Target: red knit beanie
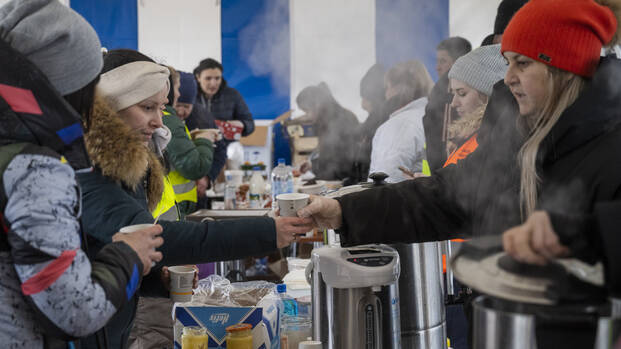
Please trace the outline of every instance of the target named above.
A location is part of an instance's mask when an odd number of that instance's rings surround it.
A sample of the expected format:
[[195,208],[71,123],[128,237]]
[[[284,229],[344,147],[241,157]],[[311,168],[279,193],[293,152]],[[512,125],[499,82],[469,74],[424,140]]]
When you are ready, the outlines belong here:
[[594,73],[599,62],[601,48],[610,42],[617,28],[617,21],[612,11],[607,7],[598,4],[591,0],[531,0],[516,13],[507,26],[502,38],[501,52],[511,51],[520,54],[549,65],[586,77],[591,77]]

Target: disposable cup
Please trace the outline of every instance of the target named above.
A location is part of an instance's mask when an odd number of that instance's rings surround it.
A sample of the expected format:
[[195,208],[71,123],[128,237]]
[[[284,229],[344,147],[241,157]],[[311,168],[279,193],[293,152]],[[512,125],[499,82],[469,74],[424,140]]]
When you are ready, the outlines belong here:
[[170,275],[170,298],[175,302],[187,302],[191,300],[192,296],[192,291],[194,276],[196,272],[195,268],[187,266],[172,266],[168,268]]
[[152,224],[134,224],[136,225],[131,225],[122,227],[119,231],[121,233],[131,233],[136,231],[141,230],[152,227],[154,225]]
[[[122,227],[119,231],[121,233],[127,234],[132,233],[136,231],[141,230],[152,227],[154,225],[152,224],[134,224],[136,225],[131,225]],[[152,262],[151,267],[153,267],[157,264],[154,262]]]
[[319,341],[303,341],[299,343],[299,349],[322,349],[322,343]]
[[284,193],[286,194],[281,194],[276,197],[278,203],[278,207],[280,211],[280,215],[284,217],[297,217],[297,211],[308,205],[310,196],[309,194],[299,193]]

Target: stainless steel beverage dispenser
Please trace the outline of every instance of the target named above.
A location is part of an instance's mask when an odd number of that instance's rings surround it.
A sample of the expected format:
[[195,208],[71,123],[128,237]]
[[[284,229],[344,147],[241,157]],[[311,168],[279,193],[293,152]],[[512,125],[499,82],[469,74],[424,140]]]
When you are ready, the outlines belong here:
[[349,248],[333,247],[329,246],[313,249],[310,262],[306,270],[306,276],[312,288],[313,339],[321,341],[326,349],[401,349],[398,281],[400,270],[399,255],[395,249],[385,245],[365,245]]
[[420,349],[445,349],[447,344],[444,295],[442,280],[442,272],[441,255],[438,248],[438,242],[426,242],[428,243],[398,244],[391,245],[399,252],[401,267],[401,273],[399,280],[401,319],[401,337],[403,348]]

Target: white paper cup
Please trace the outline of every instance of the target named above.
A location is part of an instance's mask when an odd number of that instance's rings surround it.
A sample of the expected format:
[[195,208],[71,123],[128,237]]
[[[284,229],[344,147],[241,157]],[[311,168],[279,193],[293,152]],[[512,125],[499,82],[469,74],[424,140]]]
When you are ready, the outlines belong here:
[[318,341],[302,341],[304,342],[300,342],[299,345],[298,349],[322,349],[322,342]]
[[309,199],[310,195],[302,193],[287,193],[285,194],[281,194],[276,197],[278,203],[278,207],[280,211],[280,215],[284,217],[297,217],[297,211],[301,209],[309,204]]
[[[148,228],[153,226],[153,224],[134,224],[136,225],[131,225],[123,227],[118,231],[121,233],[128,234],[136,231]],[[153,261],[151,265],[152,268],[157,264]]]
[[136,231],[145,229],[153,226],[153,224],[134,224],[136,225],[131,225],[123,227],[118,231],[121,233],[131,233]]
[[183,266],[172,266],[167,269],[170,274],[170,298],[175,302],[187,302],[191,300],[192,296],[192,289],[194,277],[196,271],[193,267]]

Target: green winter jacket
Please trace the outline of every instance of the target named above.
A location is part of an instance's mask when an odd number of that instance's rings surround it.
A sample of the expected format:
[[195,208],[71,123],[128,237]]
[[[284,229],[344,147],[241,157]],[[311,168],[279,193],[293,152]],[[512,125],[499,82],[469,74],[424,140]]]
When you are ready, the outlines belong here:
[[186,130],[184,122],[178,118],[174,109],[170,106],[166,106],[165,112],[162,118],[163,124],[170,129],[172,137],[165,150],[167,158],[173,168],[177,171],[184,177],[191,180],[197,180],[207,175],[211,167],[213,159],[213,145],[211,141],[201,138],[193,140],[189,139]]

